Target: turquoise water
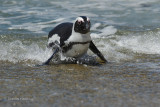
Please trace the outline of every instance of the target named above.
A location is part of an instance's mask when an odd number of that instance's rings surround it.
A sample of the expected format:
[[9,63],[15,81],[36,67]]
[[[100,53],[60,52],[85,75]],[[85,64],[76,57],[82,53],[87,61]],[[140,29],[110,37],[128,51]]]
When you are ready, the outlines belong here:
[[[45,105],[52,106],[108,106],[114,107],[121,106],[129,106],[134,107],[139,106],[143,107],[158,106],[160,105],[160,78],[159,80],[160,72],[160,4],[159,0],[131,0],[128,1],[124,0],[86,0],[76,1],[72,0],[68,1],[60,0],[11,0],[1,0],[0,7],[0,87],[0,104],[8,106],[23,106],[28,105],[41,106]],[[94,42],[104,55],[109,62],[108,64],[104,64],[100,66],[93,66],[74,64],[65,64],[36,67],[34,65],[40,64],[50,57],[52,51],[46,48],[48,32],[58,24],[64,22],[73,22],[77,16],[87,15],[91,20],[92,27],[91,28],[91,36]],[[94,56],[92,52],[88,51],[89,55]]]

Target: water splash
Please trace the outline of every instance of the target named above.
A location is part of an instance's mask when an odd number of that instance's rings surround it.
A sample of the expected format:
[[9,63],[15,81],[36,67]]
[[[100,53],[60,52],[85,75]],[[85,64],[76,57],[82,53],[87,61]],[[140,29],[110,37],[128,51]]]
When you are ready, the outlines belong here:
[[33,43],[29,45],[27,45],[23,44],[20,40],[16,40],[12,42],[4,42],[0,41],[0,60],[3,61],[7,61],[15,63],[23,61],[35,61],[42,62],[46,60],[47,60],[47,59],[51,54],[51,50],[50,50],[47,48],[44,49],[39,46],[37,45],[39,44]]
[[118,40],[113,42],[115,42],[115,45],[116,43],[119,47],[124,48],[125,48],[132,51],[136,53],[149,54],[160,54],[160,32],[152,32],[152,31],[147,33],[141,34],[130,34],[127,36],[118,37]]
[[[121,32],[121,35],[118,35],[117,32],[112,32],[114,33],[110,35],[106,35],[111,32],[109,30],[107,34],[107,30],[106,31],[100,30],[100,34],[99,32],[92,33],[91,35],[93,39],[93,41],[98,48],[103,54],[106,58],[107,60],[112,61],[119,61],[117,62],[124,60],[126,61],[131,60],[138,54],[146,54],[154,54],[159,55],[160,53],[160,32],[159,30],[153,31],[139,32],[135,32],[137,33],[131,32],[126,33]],[[44,37],[39,37],[38,41],[39,40],[40,40],[44,41],[40,44],[31,39],[29,43],[27,41],[27,44],[23,41],[15,38],[12,40],[9,35],[8,38],[3,38],[3,36],[1,36],[0,45],[0,61],[7,61],[15,63],[20,62],[25,62],[29,61],[39,63],[46,61],[51,55],[52,54],[52,50],[47,48],[45,45],[46,39],[40,39]],[[109,27],[111,30],[116,31],[114,27]],[[94,54],[90,51],[88,51],[89,56]],[[108,27],[107,27],[103,29],[107,29]],[[103,33],[105,35],[100,35]]]

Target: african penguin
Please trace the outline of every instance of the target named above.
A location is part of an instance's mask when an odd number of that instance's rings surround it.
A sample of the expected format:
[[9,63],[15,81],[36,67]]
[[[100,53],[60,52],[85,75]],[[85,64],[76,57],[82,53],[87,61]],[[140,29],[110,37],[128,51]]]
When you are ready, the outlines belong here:
[[43,64],[49,64],[50,61],[55,54],[60,50],[61,56],[66,57],[74,58],[76,59],[81,57],[85,54],[86,54],[88,49],[89,49],[94,53],[98,55],[102,61],[107,62],[107,61],[100,51],[96,47],[91,39],[90,34],[90,29],[91,25],[90,20],[88,17],[84,16],[79,16],[73,23],[65,22],[67,23],[62,23],[58,25],[53,29],[49,32],[48,39],[48,47],[52,48],[54,51],[53,55]]

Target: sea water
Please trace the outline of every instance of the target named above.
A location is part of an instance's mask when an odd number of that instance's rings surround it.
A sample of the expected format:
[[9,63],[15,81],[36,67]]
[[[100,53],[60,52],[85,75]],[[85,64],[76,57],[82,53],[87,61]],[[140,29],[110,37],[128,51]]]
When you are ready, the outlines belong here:
[[[19,105],[19,106],[32,103],[36,105],[40,105],[42,106],[47,104],[57,106],[57,105],[64,106],[78,105],[87,106],[111,106],[115,107],[120,106],[142,106],[146,107],[160,105],[160,82],[159,78],[160,74],[160,4],[159,0],[127,0],[83,0],[79,1],[71,0],[68,1],[62,0],[1,0],[0,7],[0,85],[0,101],[2,104],[10,106],[15,105]],[[65,64],[36,67],[34,65],[40,64],[47,60],[53,52],[47,48],[47,40],[48,32],[57,25],[63,22],[72,22],[79,16],[88,16],[91,21],[91,36],[94,43],[103,54],[109,63],[98,66],[92,66],[77,64]],[[14,98],[21,99],[33,99],[28,101],[20,100],[9,100]],[[89,49],[88,54],[91,56],[96,57]]]

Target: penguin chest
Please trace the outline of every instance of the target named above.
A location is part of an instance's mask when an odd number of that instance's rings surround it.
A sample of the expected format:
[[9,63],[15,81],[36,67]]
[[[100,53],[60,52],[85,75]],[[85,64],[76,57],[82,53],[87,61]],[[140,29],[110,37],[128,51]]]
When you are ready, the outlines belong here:
[[80,57],[86,53],[89,47],[89,43],[85,43],[87,44],[74,44],[70,47],[71,48],[67,50],[67,51],[63,53],[65,55],[63,56],[70,57]]

